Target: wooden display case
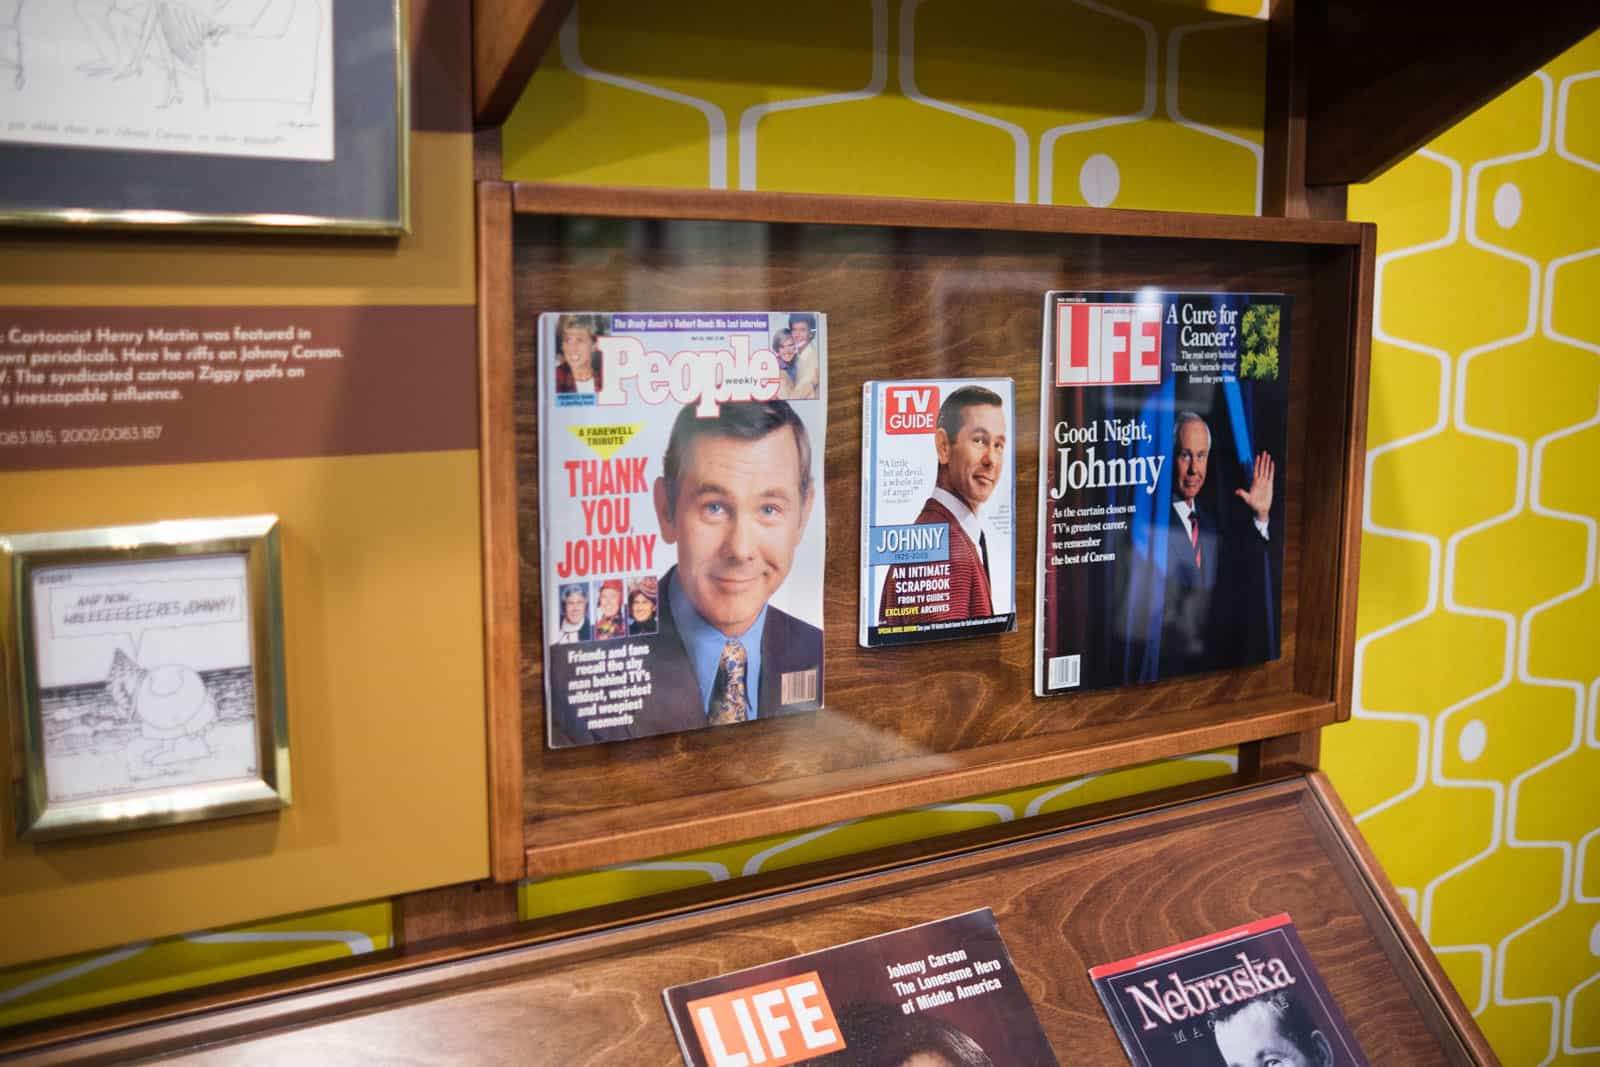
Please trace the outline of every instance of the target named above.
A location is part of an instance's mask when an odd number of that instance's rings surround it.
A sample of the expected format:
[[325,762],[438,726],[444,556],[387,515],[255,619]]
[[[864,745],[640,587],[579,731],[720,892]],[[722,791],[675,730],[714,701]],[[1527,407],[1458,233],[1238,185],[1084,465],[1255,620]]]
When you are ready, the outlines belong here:
[[1087,968],[1286,910],[1368,1059],[1375,1064],[1485,1064],[1497,1062],[1323,778],[1312,774],[960,852],[937,859],[555,939],[440,954],[424,964],[371,963],[366,973],[218,1002],[211,1010],[33,1049],[41,1061],[120,1062],[162,1054],[190,1063],[404,1061],[411,1064],[566,1061],[672,1066],[682,1062],[660,993],[674,985],[989,906],[1049,1041],[1062,1064],[1123,1062],[1119,1042],[1087,976]]
[[[1246,766],[1310,748],[1306,732],[1349,716],[1375,230],[1358,223],[943,202],[482,183],[479,194],[483,440],[495,877],[541,876],[806,828],[1222,746],[1247,744]],[[829,314],[829,425],[826,451],[825,710],[738,727],[554,751],[544,745],[534,328],[541,311],[583,309],[711,309],[815,308]],[[1149,285],[1178,290],[1282,291],[1294,296],[1281,658],[1264,664],[1135,687],[1038,700],[1031,694],[1042,296],[1047,289],[1116,290]],[[1017,384],[1017,633],[994,638],[870,651],[856,645],[862,382],[868,378],[1010,376]]]

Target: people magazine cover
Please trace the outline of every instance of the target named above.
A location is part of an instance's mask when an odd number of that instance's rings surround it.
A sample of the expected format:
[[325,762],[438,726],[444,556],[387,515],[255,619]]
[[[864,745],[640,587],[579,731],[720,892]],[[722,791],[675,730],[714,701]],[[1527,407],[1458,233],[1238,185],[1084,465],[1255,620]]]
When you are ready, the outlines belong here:
[[826,431],[826,321],[819,312],[612,312],[543,313],[538,320],[539,486],[545,691],[549,747],[564,748],[743,723],[821,708],[823,696],[822,640],[824,541],[823,460]]

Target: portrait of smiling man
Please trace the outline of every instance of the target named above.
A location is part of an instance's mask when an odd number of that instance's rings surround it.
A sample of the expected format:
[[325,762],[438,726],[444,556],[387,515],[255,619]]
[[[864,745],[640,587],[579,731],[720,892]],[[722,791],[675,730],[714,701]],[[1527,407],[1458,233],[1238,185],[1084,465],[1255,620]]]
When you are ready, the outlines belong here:
[[822,630],[773,606],[770,601],[790,576],[820,488],[814,484],[812,444],[806,426],[787,401],[722,403],[714,417],[698,417],[693,404],[683,407],[674,421],[652,497],[662,543],[675,547],[678,562],[660,578],[657,600],[657,633],[649,639],[650,690],[630,725],[590,728],[570,719],[565,730],[579,743],[610,741],[745,722],[820,707],[822,672]]
[[787,402],[776,401],[722,404],[715,418],[698,418],[692,405],[678,414],[653,493],[662,540],[676,547],[678,564],[662,578],[661,634],[678,638],[678,650],[665,643],[658,651],[656,677],[661,679],[678,651],[692,673],[701,701],[678,700],[670,718],[693,724],[668,729],[739,722],[815,705],[814,699],[784,701],[785,690],[815,693],[821,662],[821,631],[771,606],[768,602],[788,577],[809,518],[816,490],[812,482],[812,449],[805,426]]

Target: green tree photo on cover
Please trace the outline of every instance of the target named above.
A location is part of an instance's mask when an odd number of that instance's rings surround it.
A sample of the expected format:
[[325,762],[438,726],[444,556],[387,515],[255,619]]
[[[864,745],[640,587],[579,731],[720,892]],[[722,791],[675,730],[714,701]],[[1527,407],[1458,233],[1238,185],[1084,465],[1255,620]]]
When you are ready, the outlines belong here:
[[1242,323],[1243,348],[1238,376],[1245,378],[1276,380],[1279,373],[1279,342],[1281,313],[1279,307],[1250,307],[1244,313]]

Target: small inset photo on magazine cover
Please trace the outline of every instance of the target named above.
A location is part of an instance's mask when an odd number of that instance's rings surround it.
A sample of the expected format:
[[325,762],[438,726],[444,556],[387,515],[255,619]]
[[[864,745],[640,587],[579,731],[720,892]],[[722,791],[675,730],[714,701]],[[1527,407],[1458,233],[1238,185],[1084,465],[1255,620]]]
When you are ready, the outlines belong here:
[[538,319],[540,482],[547,735],[550,748],[561,748],[756,722],[822,707],[822,602],[825,522],[823,467],[826,425],[826,320],[814,311],[546,313]]

